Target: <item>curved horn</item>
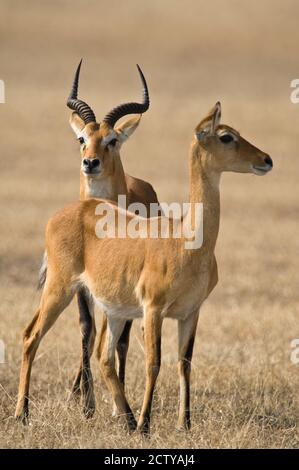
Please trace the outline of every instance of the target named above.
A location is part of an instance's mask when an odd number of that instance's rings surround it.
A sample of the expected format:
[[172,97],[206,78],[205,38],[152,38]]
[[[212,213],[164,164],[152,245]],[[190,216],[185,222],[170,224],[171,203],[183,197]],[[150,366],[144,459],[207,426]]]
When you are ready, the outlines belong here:
[[84,121],[85,125],[91,122],[96,122],[96,118],[94,113],[90,107],[83,101],[77,99],[78,87],[82,58],[77,68],[72,86],[71,92],[67,101],[67,106],[71,109],[77,112]]
[[143,94],[143,98],[142,103],[129,102],[129,103],[122,104],[114,108],[104,117],[103,121],[113,128],[116,122],[122,117],[129,114],[141,114],[147,111],[149,107],[150,103],[148,89],[146,81],[141,69],[137,63],[137,68],[142,82],[143,90],[142,89]]

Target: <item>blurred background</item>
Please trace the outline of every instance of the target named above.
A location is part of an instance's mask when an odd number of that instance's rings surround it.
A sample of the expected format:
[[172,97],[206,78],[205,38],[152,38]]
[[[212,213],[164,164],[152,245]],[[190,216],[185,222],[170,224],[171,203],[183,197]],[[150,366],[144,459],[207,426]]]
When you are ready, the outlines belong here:
[[[12,418],[16,397],[21,351],[21,330],[32,316],[39,297],[35,288],[44,245],[44,228],[50,214],[78,198],[80,157],[78,144],[68,122],[70,112],[65,104],[78,61],[83,57],[79,96],[90,104],[100,120],[110,108],[124,101],[140,99],[140,83],[135,64],[140,63],[148,82],[151,100],[150,111],[143,116],[139,129],[121,150],[125,172],[151,181],[161,201],[188,201],[188,152],[193,130],[218,99],[222,102],[222,122],[236,128],[243,136],[272,157],[275,169],[264,178],[250,175],[224,174],[221,185],[221,225],[216,252],[219,268],[219,284],[202,309],[197,335],[192,383],[193,432],[179,437],[173,431],[177,411],[176,322],[165,321],[163,344],[163,364],[154,408],[152,441],[146,446],[161,447],[298,447],[298,411],[299,367],[290,363],[291,339],[299,338],[298,303],[298,197],[299,105],[292,104],[290,82],[299,76],[298,57],[298,2],[294,0],[215,0],[207,2],[201,0],[103,1],[90,0],[36,1],[2,0],[0,8],[0,77],[6,85],[6,104],[0,104],[1,135],[0,236],[0,338],[6,343],[6,364],[0,364],[0,447],[139,447],[145,445],[136,437],[125,438],[119,423],[111,418],[111,403],[100,379],[96,360],[93,364],[99,410],[94,420],[85,423],[79,409],[66,406],[65,401],[79,359],[80,339],[75,302],[63,314],[42,344],[34,367],[32,383],[33,405],[31,409],[35,426],[25,434],[16,427]],[[143,391],[143,349],[139,325],[135,325],[132,336],[128,365],[128,395],[136,414],[140,408]]]

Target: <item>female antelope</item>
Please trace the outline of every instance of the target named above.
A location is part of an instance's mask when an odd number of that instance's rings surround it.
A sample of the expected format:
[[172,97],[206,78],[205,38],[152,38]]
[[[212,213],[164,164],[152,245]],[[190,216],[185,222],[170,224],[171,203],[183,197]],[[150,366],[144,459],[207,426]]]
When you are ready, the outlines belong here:
[[[39,308],[32,322],[25,332],[18,402],[15,417],[24,419],[28,412],[28,397],[31,366],[39,344],[42,338],[69,303],[80,286],[86,286],[96,302],[104,309],[108,319],[107,337],[100,360],[101,369],[120,413],[125,414],[129,428],[135,430],[136,422],[116,373],[115,368],[115,350],[126,321],[143,316],[144,326],[146,369],[146,385],[143,403],[138,423],[138,429],[145,433],[149,431],[151,405],[156,381],[160,367],[161,345],[161,329],[164,317],[169,317],[178,321],[178,351],[180,386],[179,427],[190,428],[190,372],[193,346],[200,307],[217,283],[217,266],[214,253],[219,228],[220,206],[219,186],[221,173],[227,171],[265,175],[272,167],[272,161],[270,157],[242,138],[236,130],[220,124],[221,108],[218,102],[205,119],[196,127],[190,153],[190,211],[180,220],[168,220],[178,228],[189,216],[195,225],[200,222],[192,215],[196,203],[203,203],[203,244],[195,249],[186,249],[184,236],[164,238],[98,238],[95,228],[99,217],[94,215],[100,200],[90,200],[79,202],[62,210],[49,220],[46,231],[46,243],[48,255],[48,273]],[[116,219],[123,216],[119,207],[110,204]],[[126,211],[126,225],[130,224],[134,216]],[[165,217],[157,219],[162,223]]]

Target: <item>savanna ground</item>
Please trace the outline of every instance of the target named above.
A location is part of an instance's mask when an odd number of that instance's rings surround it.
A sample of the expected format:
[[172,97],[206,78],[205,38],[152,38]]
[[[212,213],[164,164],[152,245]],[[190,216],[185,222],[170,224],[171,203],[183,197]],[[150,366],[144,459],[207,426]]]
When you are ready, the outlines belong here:
[[[0,447],[128,447],[265,447],[293,448],[299,445],[298,425],[299,367],[290,362],[291,340],[299,337],[298,304],[298,233],[299,107],[290,102],[290,81],[298,76],[298,2],[294,1],[157,1],[31,1],[2,0],[0,16],[0,77],[6,83],[6,104],[0,104],[1,160],[0,337],[6,344],[6,362],[0,366]],[[135,134],[121,151],[126,172],[152,181],[161,201],[186,201],[188,196],[187,155],[193,128],[218,99],[222,101],[223,122],[236,127],[245,137],[270,154],[274,162],[274,171],[264,178],[248,175],[224,174],[221,185],[222,203],[221,225],[217,248],[220,280],[218,286],[202,308],[194,353],[192,380],[192,405],[193,427],[190,433],[178,433],[175,429],[178,401],[176,323],[166,320],[163,332],[163,362],[153,407],[152,438],[145,442],[136,434],[128,436],[121,423],[112,417],[110,399],[100,377],[96,359],[92,362],[98,408],[93,419],[85,421],[78,406],[66,402],[79,357],[80,343],[77,308],[74,301],[44,340],[35,359],[32,378],[31,427],[25,428],[15,423],[13,416],[16,401],[21,352],[21,331],[32,316],[40,297],[35,288],[43,249],[44,228],[49,215],[78,197],[80,159],[78,145],[68,124],[69,112],[65,105],[75,67],[81,55],[84,59],[79,95],[93,106],[99,119],[113,106],[124,100],[139,98],[140,84],[134,63],[141,63],[149,83],[152,105]],[[132,332],[127,371],[127,395],[137,416],[140,409],[144,387],[144,358],[140,326],[137,321]]]

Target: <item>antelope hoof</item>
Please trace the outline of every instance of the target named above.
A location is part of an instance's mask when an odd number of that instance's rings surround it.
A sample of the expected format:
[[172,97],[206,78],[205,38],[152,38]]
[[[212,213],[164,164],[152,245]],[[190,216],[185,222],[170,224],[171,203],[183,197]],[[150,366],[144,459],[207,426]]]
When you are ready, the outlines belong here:
[[68,402],[72,402],[74,401],[78,403],[80,400],[81,396],[81,392],[80,388],[73,388],[70,393],[68,398]]
[[143,437],[145,437],[149,438],[150,436],[150,424],[148,420],[147,420],[142,423],[138,424],[137,429],[137,431],[141,433]]
[[190,430],[191,428],[191,421],[189,420],[185,420],[181,421],[178,421],[176,428],[177,431],[181,432],[185,432]]
[[137,427],[137,423],[133,415],[134,414],[129,414],[131,415],[127,415],[127,424],[129,432],[130,433],[134,432],[135,431]]
[[84,406],[83,408],[83,412],[86,419],[89,419],[93,417],[95,411],[95,407],[90,407]]
[[18,413],[15,414],[15,420],[19,423],[20,423],[25,426],[28,426],[30,424],[29,421],[29,414],[28,410],[23,410],[22,412]]
[[81,397],[81,391],[80,384],[81,380],[77,376],[73,383],[71,391],[69,396],[68,401],[79,401]]
[[190,423],[189,425],[185,424],[185,425],[178,424],[176,427],[176,430],[179,432],[186,432],[190,431],[191,427]]
[[84,415],[86,419],[89,419],[93,417],[96,407],[95,399],[93,395],[92,397],[88,399],[84,405],[83,410]]
[[121,416],[122,414],[119,412],[117,407],[116,404],[113,404],[112,415],[113,418],[117,418]]

